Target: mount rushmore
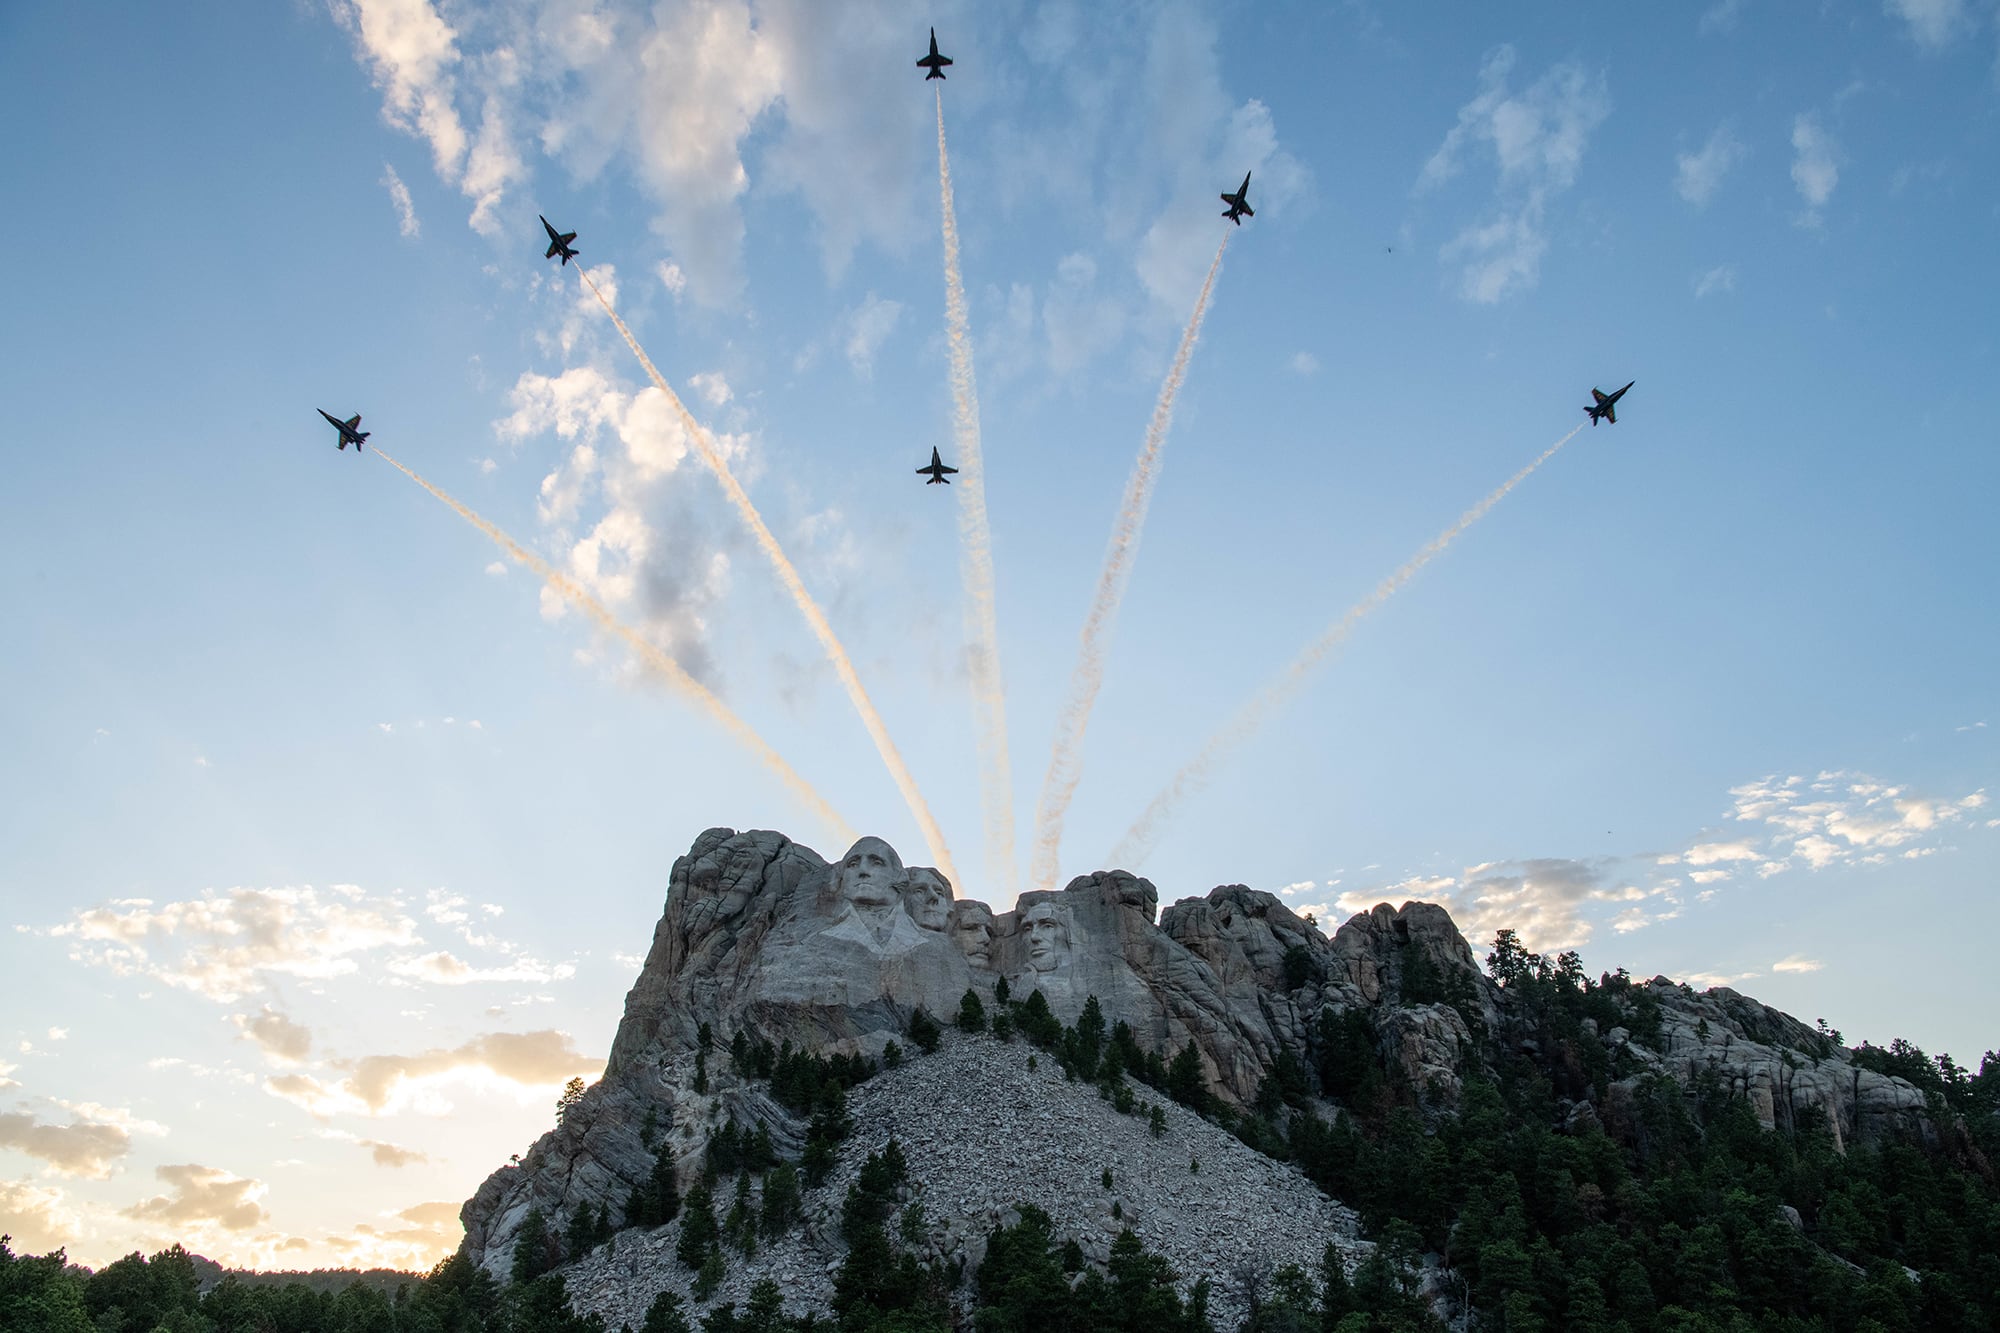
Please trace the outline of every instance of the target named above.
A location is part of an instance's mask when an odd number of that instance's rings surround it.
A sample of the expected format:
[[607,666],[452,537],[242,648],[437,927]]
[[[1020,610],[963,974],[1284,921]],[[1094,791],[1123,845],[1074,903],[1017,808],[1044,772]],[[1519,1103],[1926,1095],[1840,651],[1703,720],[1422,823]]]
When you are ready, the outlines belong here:
[[[1153,883],[1118,869],[1075,878],[1060,892],[1025,892],[1010,912],[960,898],[936,869],[906,865],[885,840],[863,836],[835,863],[777,832],[710,828],[675,863],[649,954],[629,994],[602,1078],[516,1162],[493,1173],[461,1210],[467,1256],[504,1277],[514,1241],[531,1208],[558,1219],[586,1206],[618,1214],[664,1146],[691,1179],[712,1130],[728,1124],[765,1129],[780,1155],[797,1156],[806,1127],[752,1080],[707,1081],[696,1056],[704,1026],[723,1048],[737,1035],[797,1050],[881,1058],[891,1041],[904,1042],[919,1009],[948,1020],[969,990],[990,1006],[1003,982],[1016,1001],[1038,992],[1058,1019],[1073,1022],[1094,996],[1107,1027],[1126,1023],[1141,1049],[1170,1058],[1192,1046],[1207,1093],[1226,1107],[1247,1108],[1286,1054],[1309,1065],[1328,1018],[1361,1011],[1389,1074],[1433,1104],[1454,1104],[1465,1074],[1487,1067],[1509,1040],[1508,993],[1488,979],[1446,911],[1432,904],[1379,905],[1326,934],[1268,893],[1232,884],[1160,909]],[[1907,1083],[1857,1067],[1805,1024],[1722,987],[1698,994],[1661,977],[1639,985],[1658,1001],[1659,1029],[1640,1040],[1619,1028],[1606,1034],[1642,1073],[1714,1074],[1769,1126],[1816,1106],[1841,1138],[1918,1126],[1923,1097]],[[1580,1092],[1576,1114],[1614,1116],[1620,1084],[1596,1107]],[[966,1124],[969,1139],[993,1127]]]

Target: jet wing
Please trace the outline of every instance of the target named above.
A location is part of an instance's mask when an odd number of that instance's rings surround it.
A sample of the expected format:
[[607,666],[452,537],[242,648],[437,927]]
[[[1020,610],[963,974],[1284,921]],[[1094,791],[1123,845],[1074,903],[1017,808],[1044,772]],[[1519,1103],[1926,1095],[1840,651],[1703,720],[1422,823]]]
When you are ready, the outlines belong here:
[[357,414],[342,424],[345,429],[350,431],[357,430],[361,422],[362,418],[360,414]]
[[1597,389],[1593,387],[1592,391],[1594,400],[1598,405],[1602,405],[1608,401],[1607,396]]
[[955,475],[959,470],[954,467],[946,465],[941,465],[941,472]]

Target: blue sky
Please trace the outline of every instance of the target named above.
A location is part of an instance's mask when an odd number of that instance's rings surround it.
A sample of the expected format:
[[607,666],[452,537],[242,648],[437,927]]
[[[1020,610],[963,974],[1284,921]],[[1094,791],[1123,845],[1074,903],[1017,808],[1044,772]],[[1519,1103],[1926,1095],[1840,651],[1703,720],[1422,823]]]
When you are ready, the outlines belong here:
[[912,65],[931,22],[956,63],[942,86],[979,388],[1019,875],[1110,522],[1223,224],[1215,195],[1252,169],[1255,218],[1230,236],[1111,644],[1059,858],[1063,877],[1093,869],[1202,740],[1392,570],[1577,423],[1589,388],[1638,380],[1615,426],[1584,430],[1361,624],[1297,700],[1221,764],[1139,865],[1170,899],[1244,881],[1332,921],[1382,898],[1447,900],[1480,949],[1502,924],[1603,968],[1726,983],[1860,1040],[1905,1036],[1973,1063],[1994,1041],[1996,658],[2000,21],[1990,0],[1893,0],[1801,11],[1753,0],[1583,24],[1571,13],[1406,16],[1393,6],[684,3],[304,1],[99,16],[47,2],[0,11],[0,107],[21,133],[0,148],[18,248],[0,319],[9,415],[0,510],[9,651],[0,655],[0,976],[0,1228],[94,1262],[177,1237],[239,1263],[429,1262],[454,1244],[456,1203],[545,1126],[562,1079],[598,1068],[678,854],[707,825],[768,826],[840,850],[765,766],[380,458],[335,452],[322,406],[568,572],[720,695],[854,824],[925,860],[923,839],[799,614],[594,300],[542,256],[538,211],[566,227],[672,386],[710,430],[845,644],[948,838],[965,894],[1002,904],[1023,884],[984,844],[954,490],[912,476],[935,444],[953,461],[932,92]]

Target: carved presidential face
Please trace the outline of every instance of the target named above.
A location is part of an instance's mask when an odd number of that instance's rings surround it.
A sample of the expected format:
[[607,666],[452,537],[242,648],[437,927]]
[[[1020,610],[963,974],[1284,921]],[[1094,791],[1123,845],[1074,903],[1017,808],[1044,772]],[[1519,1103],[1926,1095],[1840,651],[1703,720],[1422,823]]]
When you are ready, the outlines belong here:
[[904,905],[915,924],[926,930],[943,932],[950,924],[953,900],[950,887],[938,871],[925,867],[914,867],[907,872],[907,881],[903,896]]
[[1059,909],[1052,903],[1040,902],[1023,909],[1018,930],[1024,940],[1029,968],[1038,972],[1054,971],[1066,959],[1070,943],[1069,930]]
[[986,904],[969,900],[960,900],[951,904],[950,929],[953,940],[973,965],[981,967],[990,967],[992,942],[995,932],[994,914]]
[[897,853],[882,839],[864,836],[851,847],[836,873],[835,885],[837,896],[846,903],[865,912],[879,912],[897,904],[908,877]]

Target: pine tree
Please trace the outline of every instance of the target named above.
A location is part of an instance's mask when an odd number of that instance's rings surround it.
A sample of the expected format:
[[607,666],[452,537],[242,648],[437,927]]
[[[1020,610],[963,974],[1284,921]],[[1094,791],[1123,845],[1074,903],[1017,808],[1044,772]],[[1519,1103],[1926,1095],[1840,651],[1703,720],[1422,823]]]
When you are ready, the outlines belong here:
[[685,1302],[678,1293],[671,1290],[663,1290],[654,1299],[647,1311],[641,1333],[694,1333],[685,1313]]
[[692,1270],[699,1270],[711,1252],[718,1248],[719,1230],[713,1211],[713,1195],[705,1180],[688,1193],[682,1211],[682,1229],[676,1244],[676,1256],[683,1265]]
[[565,1121],[568,1115],[582,1099],[585,1091],[585,1084],[581,1077],[572,1077],[565,1086],[556,1103],[556,1115],[559,1126]]
[[768,1173],[765,1180],[762,1204],[761,1228],[766,1239],[774,1239],[786,1233],[801,1214],[801,1199],[798,1171],[789,1163],[781,1163]]
[[530,1283],[554,1266],[556,1259],[552,1252],[555,1239],[548,1234],[546,1219],[539,1206],[530,1208],[519,1231],[512,1256],[511,1279],[517,1286]]
[[709,1249],[699,1268],[692,1290],[697,1300],[705,1301],[710,1298],[726,1276],[726,1270],[723,1255],[719,1245]]
[[986,1017],[984,1007],[977,993],[969,987],[963,995],[956,1020],[956,1024],[963,1032],[974,1033],[984,1031],[986,1026]]

